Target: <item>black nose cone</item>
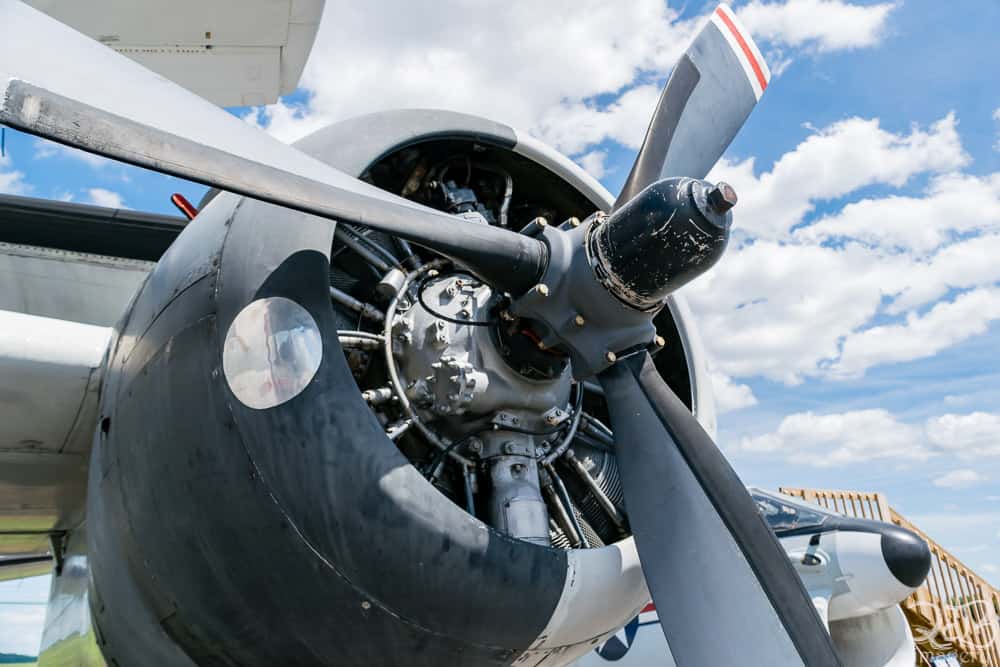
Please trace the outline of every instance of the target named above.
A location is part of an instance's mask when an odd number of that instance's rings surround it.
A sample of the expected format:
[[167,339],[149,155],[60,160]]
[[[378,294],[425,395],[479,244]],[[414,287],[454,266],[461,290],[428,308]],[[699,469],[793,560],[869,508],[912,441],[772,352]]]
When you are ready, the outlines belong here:
[[913,532],[896,526],[883,529],[881,539],[881,549],[888,568],[899,581],[908,587],[915,588],[923,583],[929,571],[931,563],[931,553],[926,542]]

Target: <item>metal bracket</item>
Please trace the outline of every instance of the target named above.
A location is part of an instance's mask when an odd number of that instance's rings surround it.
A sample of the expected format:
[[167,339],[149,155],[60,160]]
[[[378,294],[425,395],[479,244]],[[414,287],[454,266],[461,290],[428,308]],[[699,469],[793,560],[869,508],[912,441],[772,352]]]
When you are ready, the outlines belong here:
[[560,345],[569,351],[573,375],[578,381],[591,377],[613,364],[620,352],[655,341],[656,331],[651,319],[655,313],[631,308],[613,296],[595,275],[587,248],[588,233],[603,219],[603,213],[590,217],[578,226],[566,225],[559,227],[545,226],[539,236],[548,244],[550,261],[540,283],[513,302],[510,309],[515,314],[544,324],[542,344],[549,347]]

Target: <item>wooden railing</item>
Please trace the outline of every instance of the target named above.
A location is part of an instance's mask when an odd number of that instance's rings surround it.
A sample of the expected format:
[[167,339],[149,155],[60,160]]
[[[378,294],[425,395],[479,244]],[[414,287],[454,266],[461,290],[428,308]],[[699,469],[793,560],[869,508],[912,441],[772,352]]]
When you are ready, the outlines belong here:
[[1000,667],[1000,592],[946,550],[910,521],[891,508],[885,496],[880,493],[792,488],[780,488],[781,492],[850,516],[886,521],[914,531],[928,543],[932,556],[931,567],[926,582],[901,604],[910,623],[921,657],[956,654],[961,664],[985,667]]

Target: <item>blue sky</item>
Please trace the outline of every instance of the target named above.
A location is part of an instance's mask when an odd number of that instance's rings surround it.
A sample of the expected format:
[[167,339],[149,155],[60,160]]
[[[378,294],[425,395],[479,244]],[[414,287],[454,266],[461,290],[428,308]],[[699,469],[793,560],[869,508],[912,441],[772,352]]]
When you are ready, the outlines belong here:
[[[882,491],[896,507],[997,586],[1000,582],[1000,289],[995,250],[1000,250],[1000,70],[993,32],[1000,23],[1000,4],[974,1],[751,0],[732,4],[775,70],[771,86],[714,175],[731,181],[742,196],[735,218],[739,232],[721,266],[686,290],[709,349],[720,405],[719,440],[746,482],[772,488],[783,485]],[[479,113],[523,127],[577,159],[616,193],[628,172],[660,86],[677,55],[714,2],[665,6],[658,1],[570,3],[542,7],[496,6],[490,25],[465,11],[424,13],[403,3],[377,14],[339,6],[336,22],[329,8],[300,90],[271,108],[233,110],[289,140],[333,120],[372,110],[405,106],[435,106]],[[203,187],[83,156],[7,130],[5,159],[0,162],[0,190],[173,213],[168,196],[179,191],[196,203]],[[0,586],[0,602],[14,595],[45,599],[45,582]],[[585,48],[567,46],[560,35],[569,35]],[[13,641],[0,630],[0,651]]]

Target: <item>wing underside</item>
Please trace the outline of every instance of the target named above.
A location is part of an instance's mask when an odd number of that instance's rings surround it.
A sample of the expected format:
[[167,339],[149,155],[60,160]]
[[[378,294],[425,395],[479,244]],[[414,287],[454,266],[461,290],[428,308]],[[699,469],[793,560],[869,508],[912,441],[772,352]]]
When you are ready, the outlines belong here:
[[88,455],[97,420],[97,402],[103,358],[116,324],[139,285],[184,225],[180,218],[0,195],[0,321],[0,581],[46,573],[52,566],[50,554],[58,552],[63,535],[83,519]]

